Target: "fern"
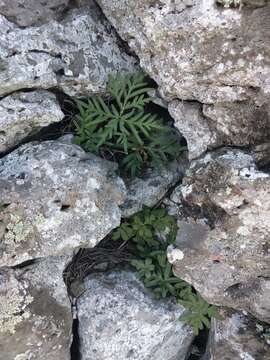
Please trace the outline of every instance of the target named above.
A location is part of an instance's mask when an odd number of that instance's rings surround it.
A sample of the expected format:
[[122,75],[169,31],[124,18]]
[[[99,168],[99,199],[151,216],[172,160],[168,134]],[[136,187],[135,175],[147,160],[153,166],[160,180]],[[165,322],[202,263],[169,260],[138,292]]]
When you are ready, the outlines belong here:
[[152,99],[146,94],[151,89],[148,85],[143,74],[140,72],[135,74],[110,76],[107,89],[111,97],[105,100],[99,96],[94,97],[86,101],[76,100],[79,113],[74,121],[76,130],[76,135],[75,142],[80,145],[87,151],[102,155],[109,153],[113,155],[113,158],[119,160],[121,169],[133,176],[138,175],[146,164],[157,167],[161,167],[165,162],[171,159],[176,158],[183,149],[180,145],[179,138],[177,132],[166,124],[154,114],[146,111],[145,107]]
[[177,224],[175,218],[167,214],[165,209],[152,209],[145,207],[142,211],[136,214],[130,219],[124,221],[119,228],[113,232],[112,239],[117,240],[130,241],[135,245],[137,258],[131,261],[131,265],[136,268],[138,276],[143,282],[146,287],[152,290],[156,298],[164,298],[172,296],[187,309],[179,320],[184,321],[193,327],[195,335],[205,326],[210,327],[210,318],[219,316],[216,307],[209,304],[187,283],[174,275],[170,264],[167,259],[167,247],[175,242],[177,231]]

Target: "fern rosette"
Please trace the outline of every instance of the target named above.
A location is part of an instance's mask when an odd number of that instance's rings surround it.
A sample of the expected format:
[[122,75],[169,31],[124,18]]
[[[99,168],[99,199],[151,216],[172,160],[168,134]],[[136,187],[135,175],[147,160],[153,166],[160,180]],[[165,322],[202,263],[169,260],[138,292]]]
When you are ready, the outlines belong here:
[[110,96],[106,100],[99,96],[86,100],[77,100],[77,104],[79,112],[76,117],[75,121],[76,131],[76,143],[81,146],[87,151],[106,157],[106,155],[120,163],[120,167],[125,173],[129,173],[132,177],[138,175],[145,166],[149,165],[155,167],[160,167],[169,160],[176,158],[183,149],[180,143],[180,138],[176,130],[167,124],[155,114],[148,111],[146,106],[152,101],[147,92],[153,89],[149,87],[144,75],[140,72],[135,74],[110,76],[107,89]]

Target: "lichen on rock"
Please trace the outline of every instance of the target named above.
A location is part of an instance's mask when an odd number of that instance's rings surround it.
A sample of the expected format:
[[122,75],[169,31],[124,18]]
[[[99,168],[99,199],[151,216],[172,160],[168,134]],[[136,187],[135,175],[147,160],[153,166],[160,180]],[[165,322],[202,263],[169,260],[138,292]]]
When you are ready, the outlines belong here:
[[248,311],[263,321],[270,321],[270,283],[269,279],[270,259],[269,244],[270,222],[270,195],[269,191],[270,179],[269,174],[258,170],[251,155],[238,150],[223,149],[192,163],[181,186],[173,192],[171,198],[175,204],[179,204],[179,221],[180,229],[177,239],[178,248],[184,253],[184,258],[174,264],[175,274],[189,282],[211,303]]
[[0,36],[1,40],[0,51],[0,96],[22,89],[29,89],[38,88],[47,89],[55,87],[72,96],[87,96],[97,93],[105,93],[108,74],[120,71],[133,71],[136,63],[135,59],[122,51],[114,31],[102,16],[96,5],[91,1],[87,5],[72,9],[60,20],[52,20],[39,26],[22,28],[7,20],[4,16],[0,15]]
[[86,153],[78,146],[57,141],[46,141],[42,143],[30,143],[22,146],[0,160],[0,182],[1,186],[0,203],[6,204],[0,215],[0,232],[2,236],[2,241],[0,245],[1,257],[0,262],[1,266],[11,266],[32,259],[48,256],[70,254],[77,248],[81,246],[93,247],[115,227],[119,225],[121,216],[119,205],[123,202],[126,190],[123,181],[114,174],[115,164],[106,161]]
[[63,360],[69,359],[71,338],[72,316],[67,291],[62,276],[63,270],[69,259],[64,257],[52,257],[37,262],[21,269],[2,268],[0,271],[0,296],[1,300],[0,319],[0,339],[1,357],[6,360],[27,360],[31,359],[50,360],[56,359]]
[[61,109],[56,99],[56,97],[53,93],[43,90],[37,90],[30,92],[17,92],[5,97],[0,100],[0,153],[8,151],[17,145],[28,136],[36,133],[43,128],[49,125],[60,121],[64,118],[64,114]]

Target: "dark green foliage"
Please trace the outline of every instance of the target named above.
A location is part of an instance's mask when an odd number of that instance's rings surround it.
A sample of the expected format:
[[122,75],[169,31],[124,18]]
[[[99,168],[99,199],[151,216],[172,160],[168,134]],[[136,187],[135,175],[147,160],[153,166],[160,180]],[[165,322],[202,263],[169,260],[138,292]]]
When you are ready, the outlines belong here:
[[163,120],[158,119],[157,115],[147,111],[145,107],[151,100],[147,93],[151,89],[148,85],[142,72],[134,74],[118,75],[116,77],[110,76],[107,89],[111,98],[105,99],[99,96],[93,97],[87,101],[77,100],[77,104],[79,112],[75,119],[76,131],[76,137],[75,142],[80,145],[87,151],[100,155],[109,157],[119,161],[121,169],[133,176],[138,175],[145,165],[150,165],[155,167],[159,167],[168,160],[176,158],[183,149],[180,144],[178,135],[176,130],[165,124]]
[[[174,242],[177,231],[177,225],[175,219],[171,216],[166,213],[165,209],[152,209],[144,207],[144,210],[136,214],[130,219],[126,222],[123,222],[119,228],[113,233],[113,239],[116,240],[121,238],[125,241],[131,239],[136,243],[138,251],[144,254],[150,250],[150,252],[154,249],[160,249],[161,246],[165,251],[168,245]],[[166,231],[166,241],[162,242],[158,240],[157,234]]]
[[118,229],[113,232],[112,239],[117,240],[130,241],[134,243],[136,251],[136,258],[130,262],[136,268],[139,277],[143,282],[145,286],[151,289],[157,298],[164,298],[172,296],[188,310],[179,318],[192,326],[196,335],[204,326],[209,327],[210,323],[209,318],[218,316],[217,308],[207,303],[189,284],[175,276],[172,271],[172,267],[167,258],[166,251],[169,244],[174,244],[177,232],[177,224],[175,218],[167,214],[165,209],[154,209],[144,208],[142,211],[136,214],[130,219],[124,221]]
[[199,331],[203,329],[204,325],[205,326],[210,329],[210,323],[209,319],[212,317],[220,318],[216,307],[207,303],[198,293],[195,293],[190,290],[189,294],[185,295],[183,300],[178,300],[179,303],[189,310],[181,316],[179,319],[188,323],[193,327],[195,335],[198,335]]

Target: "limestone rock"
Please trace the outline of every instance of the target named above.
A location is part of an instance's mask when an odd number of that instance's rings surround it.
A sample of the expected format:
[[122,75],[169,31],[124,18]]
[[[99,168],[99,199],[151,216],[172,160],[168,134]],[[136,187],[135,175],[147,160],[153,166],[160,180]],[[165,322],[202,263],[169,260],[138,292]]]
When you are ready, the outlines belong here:
[[[251,6],[227,8],[217,5],[215,0],[161,0],[157,1],[147,0],[97,0],[105,14],[122,37],[138,55],[142,67],[159,85],[161,94],[168,100],[186,100],[201,103],[203,107],[203,113],[198,114],[193,105],[189,111],[188,106],[179,104],[175,115],[171,112],[178,124],[179,130],[185,134],[191,153],[191,158],[200,155],[207,149],[224,145],[248,146],[261,144],[270,137],[270,112],[269,108],[270,98],[270,29],[268,25],[270,13],[270,1],[250,0],[242,2]],[[191,121],[195,117],[195,124]]]
[[223,310],[222,312],[223,320],[212,319],[211,329],[209,337],[209,341],[207,354],[202,360],[227,360],[231,359],[236,360],[248,359],[261,360],[265,360],[269,359],[269,354],[270,348],[264,340],[260,339],[256,325],[256,321],[241,313],[237,313],[230,311]]
[[211,303],[248,311],[263,321],[270,322],[270,250],[269,245],[270,223],[270,174],[259,171],[256,167],[252,156],[237,150],[222,150],[207,155],[200,160],[193,162],[182,184],[171,197],[174,203],[179,203],[179,222],[180,228],[177,240],[177,246],[184,254],[183,259],[174,264],[175,274],[189,282]]
[[44,90],[38,90],[40,91],[14,93],[0,100],[0,153],[4,152],[17,145],[27,136],[33,134],[41,129],[41,128],[62,120],[64,116],[54,94]]
[[188,147],[188,153],[189,159],[194,159],[198,157],[216,144],[216,136],[215,132],[211,130],[204,117],[202,111],[202,107],[199,103],[182,101],[175,100],[170,103],[168,109],[171,115],[175,120],[175,127],[177,127],[187,141]]
[[40,26],[30,27],[23,29],[10,22],[4,17],[0,15],[0,96],[25,88],[41,88],[45,89],[57,87],[71,96],[88,96],[94,93],[104,93],[109,74],[119,71],[132,71],[134,67],[134,58],[125,54],[121,48],[113,30],[106,21],[92,0],[88,6],[73,9],[68,12],[63,19],[58,21],[54,20]]
[[187,355],[193,336],[191,329],[178,320],[184,309],[168,301],[158,301],[153,298],[131,272],[113,272],[109,274],[96,274],[88,277],[85,283],[87,291],[78,299],[79,335],[80,339],[82,360],[101,360],[105,359],[116,360],[136,359],[141,360],[162,360],[185,359]]
[[113,229],[120,225],[121,213],[119,207],[125,195],[125,186],[122,180],[114,174],[115,165],[85,152],[78,146],[56,141],[47,141],[40,143],[30,143],[22,146],[0,160],[0,202],[2,210],[0,214],[0,266],[11,266],[31,259],[49,256],[54,256],[72,253],[75,248],[83,246],[93,247]]
[[23,27],[29,26],[47,22],[54,18],[61,16],[68,6],[69,0],[5,0],[0,0],[0,14],[6,16],[10,21],[14,22],[20,26]]
[[127,189],[127,195],[124,203],[121,207],[123,217],[128,217],[139,211],[145,206],[151,207],[157,204],[165,195],[167,191],[179,181],[181,180],[188,166],[187,156],[184,153],[179,160],[171,163],[160,171],[160,170],[149,171],[141,178],[136,178],[126,183]]
[[21,269],[16,269],[0,268],[0,275],[0,347],[1,359],[10,360],[66,360],[70,358],[70,352],[72,321],[71,309],[65,285],[63,281],[62,274],[65,265],[67,261],[67,257],[55,258],[51,257],[37,262]]

